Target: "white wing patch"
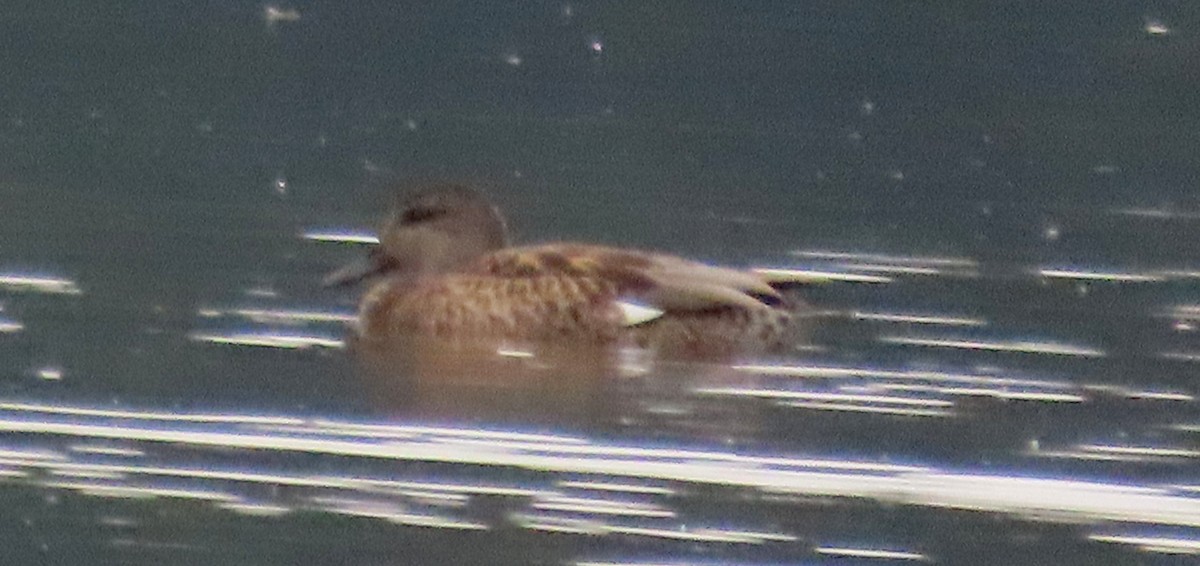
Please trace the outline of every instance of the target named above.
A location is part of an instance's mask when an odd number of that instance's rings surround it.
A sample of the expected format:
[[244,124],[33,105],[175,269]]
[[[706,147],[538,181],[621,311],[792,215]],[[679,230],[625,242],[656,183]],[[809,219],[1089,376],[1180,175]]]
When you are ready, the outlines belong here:
[[622,314],[622,326],[627,327],[636,326],[658,318],[664,314],[663,310],[625,301],[616,301],[615,304],[620,310]]

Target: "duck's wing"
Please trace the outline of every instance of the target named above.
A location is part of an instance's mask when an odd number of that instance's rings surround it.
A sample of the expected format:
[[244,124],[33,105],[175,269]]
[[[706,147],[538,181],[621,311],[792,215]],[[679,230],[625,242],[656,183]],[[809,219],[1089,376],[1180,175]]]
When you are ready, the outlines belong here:
[[619,299],[641,302],[666,312],[706,310],[727,307],[750,309],[764,309],[779,304],[782,298],[763,277],[751,272],[713,266],[670,255],[602,246],[574,244],[549,244],[505,249],[485,256],[474,267],[475,271],[495,277],[518,278],[554,276],[600,280],[613,286]]

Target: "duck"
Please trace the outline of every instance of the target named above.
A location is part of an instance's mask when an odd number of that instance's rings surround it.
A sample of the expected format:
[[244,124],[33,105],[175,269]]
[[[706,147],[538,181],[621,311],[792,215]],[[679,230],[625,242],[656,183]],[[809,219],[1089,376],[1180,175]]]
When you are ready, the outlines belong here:
[[468,185],[443,183],[400,195],[365,257],[325,276],[324,287],[341,287],[371,281],[360,301],[353,332],[356,343],[382,348],[414,338],[424,344],[483,344],[490,348],[515,344],[575,346],[600,349],[635,348],[661,359],[719,359],[782,351],[802,340],[814,309],[793,290],[798,282],[762,272],[711,265],[666,253],[590,243],[564,242],[512,245],[505,216],[483,192]]

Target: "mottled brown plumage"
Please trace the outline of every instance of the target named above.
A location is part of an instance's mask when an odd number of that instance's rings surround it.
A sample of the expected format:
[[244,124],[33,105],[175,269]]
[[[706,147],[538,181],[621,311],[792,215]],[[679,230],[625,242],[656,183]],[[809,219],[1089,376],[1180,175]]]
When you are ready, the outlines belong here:
[[379,246],[371,251],[369,264],[331,274],[327,284],[347,283],[371,275],[382,275],[360,302],[358,338],[376,345],[411,338],[495,344],[578,344],[582,346],[639,346],[662,356],[689,358],[725,357],[761,352],[787,345],[797,339],[797,317],[808,309],[798,297],[783,295],[761,276],[752,272],[711,266],[664,254],[595,245],[560,243],[509,248],[504,219],[480,192],[460,186],[435,186],[401,202],[384,224]]

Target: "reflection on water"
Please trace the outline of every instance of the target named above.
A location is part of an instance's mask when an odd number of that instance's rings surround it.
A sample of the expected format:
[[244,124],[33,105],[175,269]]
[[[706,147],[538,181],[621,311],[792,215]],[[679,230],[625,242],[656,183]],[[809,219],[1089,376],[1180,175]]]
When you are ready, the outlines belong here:
[[[204,414],[101,409],[92,407],[7,402],[0,405],[0,428],[8,437],[0,452],[0,472],[9,482],[70,491],[97,498],[194,500],[234,514],[281,517],[299,513],[341,515],[427,528],[458,530],[522,529],[526,531],[594,536],[613,535],[687,542],[694,550],[709,545],[767,545],[792,556],[819,554],[912,560],[930,556],[880,539],[870,548],[846,548],[795,530],[787,522],[737,513],[707,520],[695,515],[688,500],[704,490],[734,491],[742,504],[852,506],[856,500],[943,513],[963,510],[1075,525],[1092,540],[1172,552],[1196,551],[1200,541],[1190,538],[1137,536],[1145,527],[1200,527],[1200,487],[1039,476],[977,468],[948,469],[915,462],[900,464],[877,461],[610,442],[581,437],[487,429],[449,428],[283,415]],[[1196,452],[1172,457],[1197,458]],[[297,469],[299,454],[307,464]]]
[[41,293],[79,295],[83,292],[74,281],[65,278],[50,276],[19,273],[0,273],[0,289],[19,291],[29,291]]

